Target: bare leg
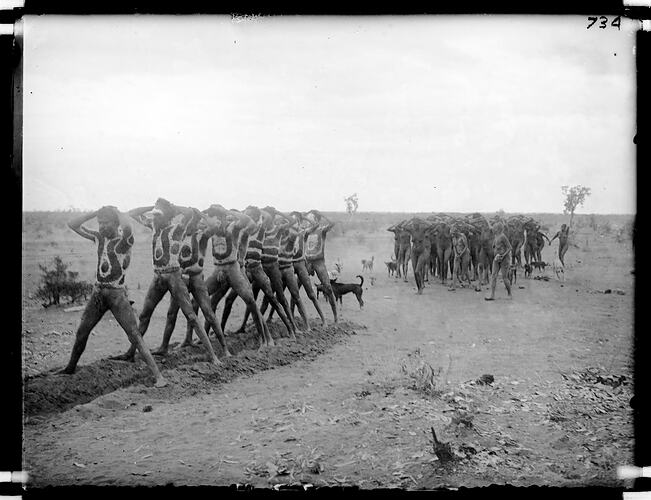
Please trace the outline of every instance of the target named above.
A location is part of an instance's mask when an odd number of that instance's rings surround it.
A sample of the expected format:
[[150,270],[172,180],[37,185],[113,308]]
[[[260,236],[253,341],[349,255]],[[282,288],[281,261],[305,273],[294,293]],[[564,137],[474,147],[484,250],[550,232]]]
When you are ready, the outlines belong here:
[[161,344],[152,354],[157,355],[166,355],[168,350],[170,338],[174,330],[179,310],[179,306],[176,300],[172,297],[168,308],[165,327]]
[[284,289],[282,277],[278,264],[263,265],[262,266],[269,279],[272,288],[275,293],[277,299],[280,304],[293,328],[292,329],[294,333],[296,330],[296,325],[287,300],[284,293]]
[[568,249],[568,245],[569,246],[567,243],[561,246],[559,243],[559,259],[561,262],[563,266],[565,266],[564,259],[564,257]]
[[497,278],[499,271],[500,267],[500,263],[493,259],[492,267],[492,271],[490,280],[491,292],[489,297],[485,297],[485,300],[494,300]]
[[190,287],[192,294],[199,305],[206,321],[211,325],[222,348],[226,357],[230,357],[231,354],[227,347],[222,329],[218,323],[215,315],[212,309],[211,299],[208,293],[206,285],[201,275],[198,275],[190,277]]
[[325,263],[322,259],[320,259],[315,261],[311,261],[311,265],[315,272],[322,285],[323,290],[324,294],[327,298],[333,312],[334,322],[337,323],[338,321],[337,311],[334,294],[331,287]]
[[221,364],[215,353],[204,329],[199,322],[191,301],[189,292],[181,276],[181,272],[170,273],[169,280],[171,294],[176,300],[188,323],[196,332],[199,338],[203,344],[208,354],[211,363],[217,365]]
[[74,374],[77,364],[86,347],[89,336],[92,330],[101,319],[108,308],[102,296],[101,291],[94,289],[86,306],[82,315],[80,323],[77,329],[76,336],[70,359],[66,367],[58,373],[65,374]]
[[124,330],[132,344],[135,345],[151,371],[155,378],[155,387],[163,387],[167,385],[167,381],[162,375],[157,366],[151,354],[145,345],[138,329],[138,325],[134,311],[129,301],[125,290],[117,290],[110,293],[114,297],[111,303],[110,308],[116,320]]
[[[256,266],[250,269],[250,270],[253,281],[263,292],[266,300],[272,307],[268,319],[271,319],[271,316],[274,311],[278,313],[278,315],[285,326],[290,337],[295,335],[295,324],[289,320],[280,303],[274,295],[274,292],[269,278],[261,266]],[[264,327],[267,327],[266,322]]]
[[508,297],[512,297],[511,292],[511,283],[509,275],[509,266],[507,262],[505,262],[505,259],[502,259],[500,267],[501,269],[503,279],[507,292]]
[[457,275],[460,274],[461,259],[460,257],[455,255],[454,260],[454,265],[452,275],[452,283],[449,289],[450,291],[455,290],[456,286],[456,283]]
[[[141,337],[144,337],[149,325],[153,312],[168,290],[167,282],[159,275],[155,274],[147,293],[139,318],[138,327]],[[110,357],[109,359],[128,361],[133,361],[137,347],[132,344],[125,354]]]
[[[325,328],[327,326],[327,322],[318,302],[317,297],[315,293],[304,262],[298,262],[293,264],[298,280],[298,285],[300,290],[301,285],[304,287],[308,297],[312,302]],[[292,312],[294,310],[292,306]]]
[[232,265],[227,268],[230,285],[239,295],[243,299],[252,315],[260,338],[260,349],[264,349],[265,345],[270,346],[274,346],[275,344],[268,331],[263,327],[263,319],[254,297],[251,285],[241,272],[238,265]]
[[[292,299],[297,305],[301,316],[305,325],[305,331],[310,332],[311,330],[308,318],[302,301],[299,294],[298,285],[294,272],[293,265],[285,268],[281,269],[284,284],[289,288]],[[294,334],[289,337],[295,339]]]

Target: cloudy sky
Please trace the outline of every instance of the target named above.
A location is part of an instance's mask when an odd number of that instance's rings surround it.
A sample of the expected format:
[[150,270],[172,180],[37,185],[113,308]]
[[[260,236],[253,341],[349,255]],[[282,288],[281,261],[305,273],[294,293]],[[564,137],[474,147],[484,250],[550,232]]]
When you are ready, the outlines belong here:
[[635,100],[634,21],[623,20],[621,30],[588,28],[585,16],[273,17],[239,21],[223,16],[160,17],[154,16],[104,17],[25,17],[23,210],[84,209],[111,203],[123,210],[152,203],[159,195],[179,204],[204,208],[214,202],[233,208],[271,204],[282,210],[345,210],[344,197],[357,192],[361,211],[453,211],[562,212],[561,185],[582,184],[593,189],[581,213],[635,213]]

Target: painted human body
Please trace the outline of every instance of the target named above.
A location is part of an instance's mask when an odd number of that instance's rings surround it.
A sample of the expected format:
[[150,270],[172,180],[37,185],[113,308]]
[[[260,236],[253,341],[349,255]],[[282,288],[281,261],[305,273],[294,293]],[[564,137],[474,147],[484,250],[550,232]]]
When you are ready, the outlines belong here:
[[[295,274],[294,265],[295,244],[300,232],[296,225],[296,220],[291,220],[276,210],[272,207],[267,207],[263,209],[274,216],[274,224],[279,227],[278,235],[279,240],[278,266],[282,279],[283,294],[286,287],[290,292],[292,304],[297,305],[305,326],[305,331],[309,332],[311,329],[305,308],[299,293],[299,285]],[[262,305],[262,314],[266,311],[268,304],[266,296]],[[292,317],[293,319],[293,308],[290,308]]]
[[411,236],[412,246],[411,257],[413,270],[417,288],[417,294],[421,295],[424,285],[424,276],[429,263],[431,247],[431,225],[420,219],[414,218],[405,224],[404,228]]
[[[156,380],[156,387],[162,387],[167,384],[142,339],[135,314],[128,297],[125,285],[126,271],[130,262],[131,251],[134,241],[131,225],[114,207],[102,207],[101,209],[86,216],[81,216],[69,222],[69,227],[79,235],[97,244],[97,254],[96,283],[82,315],[68,365],[59,373],[70,374],[75,372],[77,364],[85,349],[90,333],[106,312],[110,310],[127,335],[132,345],[140,352]],[[98,219],[99,231],[94,231],[82,225],[94,217]]]
[[[272,227],[273,219],[271,215],[253,206],[249,206],[244,211],[256,224],[254,230],[250,233],[244,260],[244,271],[252,286],[253,295],[256,300],[260,290],[272,306],[273,310],[277,311],[287,330],[289,336],[295,336],[295,327],[294,322],[290,321],[282,306],[275,295],[271,280],[263,268],[262,261],[263,245],[266,231]],[[233,303],[237,297],[237,292],[231,290],[226,298],[221,321],[222,329],[225,329],[228,318],[232,309]],[[245,322],[237,332],[244,332]],[[266,322],[262,325],[268,330]]]
[[501,272],[509,299],[512,296],[511,291],[511,286],[509,274],[509,270],[511,265],[511,252],[512,248],[508,238],[504,232],[504,226],[500,221],[493,225],[493,231],[495,235],[493,246],[494,256],[492,266],[491,281],[490,279],[491,292],[489,297],[485,297],[485,300],[493,301],[495,297],[495,292],[498,274]]
[[562,224],[561,229],[554,235],[550,241],[550,245],[557,237],[559,239],[558,258],[565,267],[564,257],[568,249],[569,243],[569,228],[566,224]]
[[458,277],[463,287],[464,276],[471,287],[471,281],[469,273],[470,259],[470,249],[466,235],[456,227],[453,227],[451,232],[452,238],[454,257],[454,266],[452,274],[452,284],[450,289],[453,290],[456,288],[456,281]]
[[212,237],[212,251],[215,268],[213,273],[206,281],[208,292],[211,296],[211,307],[214,312],[219,302],[225,295],[232,288],[245,303],[247,308],[247,312],[253,314],[254,320],[260,339],[260,349],[274,345],[273,339],[263,324],[263,319],[256,303],[251,285],[240,266],[241,240],[245,233],[251,233],[258,225],[246,214],[231,210],[227,210],[219,205],[212,205],[208,209],[204,210],[209,224],[218,226]]
[[[182,272],[183,279],[191,295],[199,305],[206,321],[205,331],[212,327],[221,345],[226,357],[231,356],[226,344],[223,332],[216,319],[210,304],[210,298],[203,274],[203,269],[208,242],[216,230],[216,226],[208,228],[201,213],[197,209],[193,209],[193,214],[181,243],[179,255],[179,262]],[[163,355],[167,353],[169,342],[175,326],[180,306],[177,300],[172,296],[169,305],[163,339],[161,345],[153,354]],[[192,345],[192,329],[188,327],[182,347]]]
[[304,236],[304,252],[306,260],[306,268],[309,275],[316,274],[322,286],[324,294],[330,304],[333,314],[335,323],[338,322],[337,311],[334,294],[331,287],[325,262],[325,243],[327,234],[335,225],[325,217],[318,210],[312,210],[303,215],[307,220],[313,224],[312,227],[306,230]]
[[[189,327],[193,328],[197,333],[208,354],[210,361],[214,364],[220,364],[205,331],[199,323],[196,314],[192,307],[190,296],[187,286],[183,279],[179,259],[182,242],[188,225],[192,218],[193,212],[190,208],[177,206],[160,197],[154,206],[142,207],[129,211],[129,215],[153,231],[152,240],[152,255],[154,275],[146,295],[142,310],[139,316],[139,330],[142,337],[146,333],[153,313],[156,307],[168,291],[179,306],[188,321]],[[133,360],[136,348],[132,346],[125,354],[111,358],[121,360]]]

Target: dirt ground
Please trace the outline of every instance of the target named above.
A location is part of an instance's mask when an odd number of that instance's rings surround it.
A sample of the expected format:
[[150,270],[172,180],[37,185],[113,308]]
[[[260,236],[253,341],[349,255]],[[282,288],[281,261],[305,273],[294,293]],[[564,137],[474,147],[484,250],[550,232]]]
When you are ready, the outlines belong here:
[[[93,332],[77,374],[70,377],[54,375],[51,371],[66,364],[81,312],[64,312],[62,307],[44,309],[29,298],[34,282],[35,262],[56,250],[64,256],[70,247],[85,259],[85,273],[92,277],[93,248],[71,238],[59,241],[54,251],[45,239],[24,235],[24,300],[23,323],[25,390],[24,469],[31,473],[31,485],[227,485],[244,482],[258,487],[299,482],[317,485],[357,485],[363,488],[396,487],[411,489],[491,485],[627,486],[615,478],[615,466],[633,462],[633,424],[632,420],[633,256],[629,241],[620,243],[609,235],[589,234],[567,253],[566,283],[559,283],[547,270],[548,281],[518,277],[513,300],[506,300],[503,284],[498,283],[498,301],[484,302],[482,293],[466,288],[450,292],[433,278],[419,297],[410,271],[409,282],[387,275],[383,262],[392,252],[392,234],[356,232],[329,239],[326,251],[330,264],[339,258],[345,263],[340,281],[356,281],[361,271],[360,259],[375,256],[375,270],[365,274],[363,311],[351,295],[343,298],[342,322],[300,337],[296,343],[281,339],[278,347],[256,353],[253,334],[226,337],[237,355],[215,370],[205,363],[201,347],[175,350],[161,366],[171,385],[157,390],[141,359],[134,364],[107,361],[106,357],[128,348],[128,340],[108,314]],[[143,240],[128,286],[136,308],[141,306],[148,280],[147,239]],[[160,343],[168,299],[157,310],[145,339],[151,349]],[[450,443],[453,460],[444,464],[433,452],[431,427],[441,441]],[[226,330],[234,330],[244,310],[238,302]],[[173,340],[182,340],[186,322],[179,318]],[[543,251],[544,259],[551,262],[556,245]],[[493,375],[491,385],[476,382],[483,375]],[[323,298],[320,303],[328,319],[333,316]],[[309,302],[305,305],[316,326],[316,313]],[[274,337],[283,331],[274,325]]]

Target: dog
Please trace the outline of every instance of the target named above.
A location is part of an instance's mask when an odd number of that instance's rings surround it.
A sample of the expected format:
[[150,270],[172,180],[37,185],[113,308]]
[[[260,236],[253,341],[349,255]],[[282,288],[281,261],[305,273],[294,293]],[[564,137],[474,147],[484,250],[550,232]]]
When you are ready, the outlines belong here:
[[564,270],[564,266],[561,262],[560,259],[556,258],[553,263],[552,265],[552,269],[556,276],[559,281],[564,282],[565,280]]
[[388,276],[394,276],[396,272],[397,268],[397,262],[393,260],[389,262],[385,262],[386,267],[387,265]]
[[510,281],[512,285],[515,285],[517,281],[517,264],[511,264],[508,271],[508,276]]
[[367,270],[370,272],[374,271],[373,270],[374,256],[369,260],[363,259],[361,260],[362,266],[363,267],[362,271],[366,271]]
[[531,278],[532,271],[532,267],[531,264],[526,264],[525,262],[524,269],[524,274],[525,278]]
[[543,261],[532,261],[531,263],[532,267],[539,271],[545,272],[544,271],[546,266],[550,265]]
[[335,279],[330,282],[336,301],[339,301],[340,305],[343,305],[342,300],[343,295],[350,293],[354,293],[360,306],[360,310],[363,309],[364,303],[363,298],[362,300],[364,278],[360,275],[356,275],[360,280],[360,284],[349,283],[338,283]]

